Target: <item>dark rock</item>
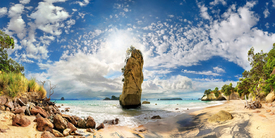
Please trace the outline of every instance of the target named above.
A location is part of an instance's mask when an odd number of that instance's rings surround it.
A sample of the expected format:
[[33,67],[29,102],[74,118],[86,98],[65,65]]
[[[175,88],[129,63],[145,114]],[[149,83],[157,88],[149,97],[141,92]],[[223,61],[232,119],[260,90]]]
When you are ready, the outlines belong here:
[[27,96],[20,96],[22,97],[18,98],[18,103],[22,106],[27,104],[28,103],[28,99]]
[[54,123],[55,128],[59,130],[63,130],[67,128],[67,123],[64,118],[60,115],[58,114],[57,113],[54,117],[53,121]]
[[110,124],[115,125],[113,124],[118,124],[119,120],[117,117],[115,120],[104,120],[103,123],[106,124]]
[[62,117],[65,118],[75,126],[77,126],[77,121],[73,118],[75,117],[69,116],[71,115],[62,114]]
[[45,131],[41,134],[41,138],[55,138],[55,136],[51,133],[49,131]]
[[53,129],[54,127],[54,125],[46,118],[44,118],[38,114],[36,117],[38,118],[36,118],[37,122],[37,130],[40,131],[48,131]]
[[64,110],[61,110],[61,112],[64,112]]
[[13,116],[12,121],[12,125],[15,126],[27,127],[28,126],[31,124],[30,120],[29,120],[21,114],[22,115],[16,114],[17,115]]
[[150,119],[160,119],[162,118],[158,115],[154,116]]
[[96,124],[96,123],[92,117],[90,116],[88,116],[87,119],[86,127],[89,128],[95,128]]
[[118,124],[119,123],[119,119],[117,118],[115,118],[115,124]]
[[99,130],[104,128],[104,124],[102,123],[95,129]]
[[77,121],[81,119],[81,118],[77,116],[71,116]]
[[84,119],[79,119],[77,122],[77,126],[80,128],[86,128],[86,123]]
[[13,113],[16,114],[20,114],[25,112],[26,108],[26,106],[21,106],[23,107],[18,108],[17,107]]
[[175,108],[175,110],[179,110],[179,108]]
[[62,96],[61,100],[65,100],[64,96],[63,98]]
[[60,132],[54,129],[52,129],[51,132],[55,137],[64,137],[64,135]]
[[64,109],[66,110],[64,111],[69,112],[69,109],[71,108],[68,107]]
[[42,117],[47,118],[48,116],[47,112],[45,110],[38,106],[35,107],[31,109],[31,114],[36,115],[39,113]]
[[61,108],[61,106],[58,106],[58,108]]

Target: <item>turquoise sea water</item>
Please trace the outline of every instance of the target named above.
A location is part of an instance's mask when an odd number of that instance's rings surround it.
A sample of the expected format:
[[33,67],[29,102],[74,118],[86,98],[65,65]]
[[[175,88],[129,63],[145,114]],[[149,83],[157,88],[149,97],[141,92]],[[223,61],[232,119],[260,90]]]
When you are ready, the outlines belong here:
[[[153,116],[158,115],[163,118],[176,116],[180,114],[184,114],[187,109],[198,109],[211,106],[223,104],[223,101],[210,101],[188,100],[172,100],[162,101],[164,100],[156,101],[150,101],[150,104],[142,104],[141,108],[137,109],[122,109],[120,105],[118,100],[60,100],[55,100],[56,104],[59,105],[63,104],[60,109],[63,110],[67,107],[70,107],[70,111],[64,114],[75,115],[84,118],[88,116],[92,116],[95,120],[97,124],[101,123],[105,120],[109,120],[119,118],[120,122],[119,125],[125,126],[126,125],[132,127],[138,126],[138,125],[154,121],[156,120],[149,119]],[[175,109],[178,108],[178,110]]]

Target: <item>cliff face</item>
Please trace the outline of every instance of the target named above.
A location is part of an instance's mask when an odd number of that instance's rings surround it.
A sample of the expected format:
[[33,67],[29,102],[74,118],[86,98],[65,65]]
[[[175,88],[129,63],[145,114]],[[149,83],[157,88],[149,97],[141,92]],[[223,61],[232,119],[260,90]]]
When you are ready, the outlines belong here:
[[238,100],[240,98],[237,92],[232,92],[229,96],[225,96],[222,92],[219,96],[220,97],[216,97],[214,93],[210,93],[209,95],[206,95],[200,99],[203,101],[209,101],[224,100]]
[[124,108],[135,108],[140,106],[141,104],[141,94],[142,92],[141,85],[143,81],[143,71],[142,73],[143,65],[144,61],[140,51],[136,49],[132,51],[131,56],[128,60],[126,64],[125,70],[123,76],[124,74],[124,79],[123,90],[122,94],[120,97],[119,102],[120,100],[120,105]]

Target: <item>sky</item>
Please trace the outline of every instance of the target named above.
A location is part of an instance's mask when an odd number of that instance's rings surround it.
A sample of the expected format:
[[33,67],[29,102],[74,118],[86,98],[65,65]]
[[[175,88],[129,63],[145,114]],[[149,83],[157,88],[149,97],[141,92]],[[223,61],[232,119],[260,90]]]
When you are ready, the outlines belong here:
[[[184,99],[193,98],[201,98],[205,89],[213,89],[231,83],[235,86],[243,71],[251,68],[248,61],[247,52],[252,47],[258,52],[263,51],[268,52],[275,41],[275,0],[268,0],[264,1],[258,0],[237,0],[233,1],[223,0],[122,0],[14,0],[6,1],[2,0],[0,7],[0,29],[15,39],[15,48],[8,50],[10,57],[25,67],[25,76],[30,79],[35,77],[37,82],[46,81],[57,85],[51,98],[80,99],[102,99],[110,95],[120,96],[123,86],[121,68],[125,65],[126,51],[131,45],[142,51],[144,62],[143,70],[144,78],[142,86],[142,98],[146,99],[179,97]],[[48,82],[44,86],[48,91]]]

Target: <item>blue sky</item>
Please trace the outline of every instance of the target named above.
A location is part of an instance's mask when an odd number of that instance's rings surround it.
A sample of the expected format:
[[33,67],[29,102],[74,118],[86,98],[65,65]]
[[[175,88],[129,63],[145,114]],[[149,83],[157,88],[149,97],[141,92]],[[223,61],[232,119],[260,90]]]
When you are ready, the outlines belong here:
[[[12,58],[25,66],[25,73],[28,78],[34,77],[39,81],[49,80],[56,85],[55,93],[51,98],[58,98],[62,97],[75,99],[100,98],[113,95],[120,96],[123,87],[121,68],[125,65],[126,49],[132,45],[141,50],[144,58],[144,77],[142,97],[147,99],[154,98],[179,97],[184,98],[200,98],[203,94],[205,89],[213,89],[231,83],[236,84],[243,71],[250,68],[247,58],[247,52],[253,46],[256,52],[263,50],[268,53],[275,41],[275,24],[274,20],[275,12],[275,0],[263,1],[247,1],[207,0],[203,1],[197,0],[108,0],[81,0],[77,1],[69,0],[11,0],[0,3],[0,28],[6,33],[14,37],[16,42],[15,49],[8,51]],[[45,84],[46,90],[49,85]]]

